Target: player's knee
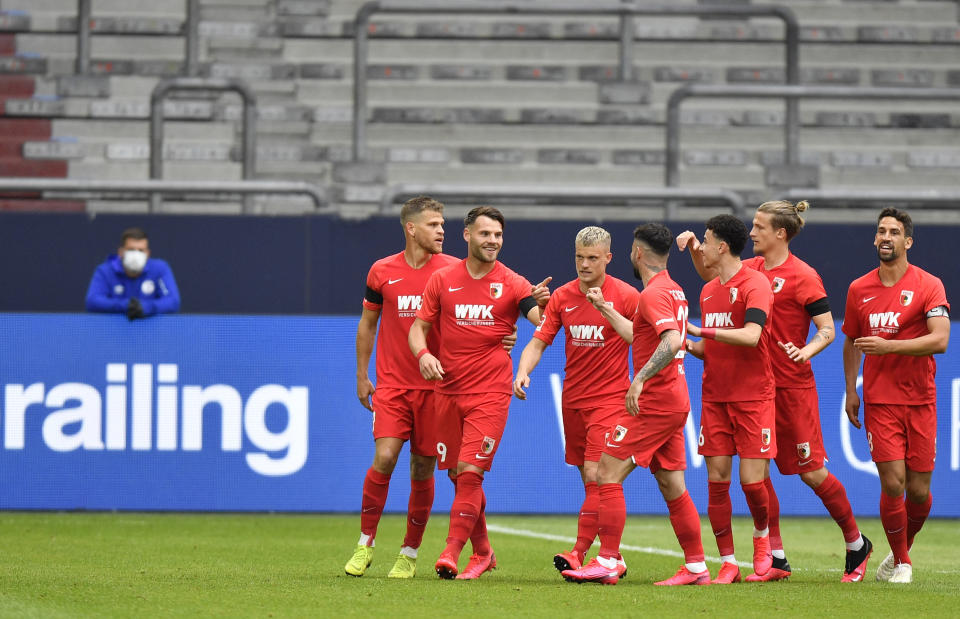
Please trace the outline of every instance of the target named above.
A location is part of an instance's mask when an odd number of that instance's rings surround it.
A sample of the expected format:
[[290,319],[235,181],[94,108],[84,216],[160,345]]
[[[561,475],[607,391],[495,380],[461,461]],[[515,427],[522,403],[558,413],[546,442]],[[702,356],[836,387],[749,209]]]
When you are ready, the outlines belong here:
[[399,453],[391,449],[378,447],[374,457],[373,468],[379,472],[385,474],[392,474],[398,459]]
[[822,467],[814,471],[809,471],[800,473],[801,480],[812,489],[816,490],[826,479],[829,474],[825,467]]
[[905,489],[908,500],[914,503],[925,503],[929,495],[929,485],[922,482],[915,481],[906,485],[906,489]]
[[432,477],[435,465],[435,459],[428,457],[411,455],[410,466],[410,474],[412,479],[419,480],[424,480]]

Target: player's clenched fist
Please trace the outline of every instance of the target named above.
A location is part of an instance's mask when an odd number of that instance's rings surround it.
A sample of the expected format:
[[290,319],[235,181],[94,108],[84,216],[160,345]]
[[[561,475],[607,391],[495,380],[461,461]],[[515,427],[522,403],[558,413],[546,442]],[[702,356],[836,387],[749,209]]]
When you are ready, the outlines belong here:
[[600,287],[590,287],[586,293],[586,298],[593,306],[599,310],[606,303]]
[[442,380],[445,373],[439,360],[428,352],[420,356],[419,361],[419,367],[422,377],[427,380]]
[[692,251],[696,251],[699,249],[700,243],[694,232],[687,230],[678,235],[676,239],[677,245],[681,252],[688,248]]

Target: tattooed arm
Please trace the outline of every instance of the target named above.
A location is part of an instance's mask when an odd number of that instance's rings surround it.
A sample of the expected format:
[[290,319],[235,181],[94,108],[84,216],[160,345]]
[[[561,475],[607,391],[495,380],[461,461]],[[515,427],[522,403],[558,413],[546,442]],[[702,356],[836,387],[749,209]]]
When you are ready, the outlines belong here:
[[778,342],[778,346],[796,363],[808,362],[811,358],[827,347],[835,338],[834,322],[830,311],[812,317],[813,322],[818,330],[804,347],[799,348],[791,342]]
[[679,332],[675,330],[667,330],[660,335],[660,343],[644,366],[637,372],[626,395],[626,409],[632,415],[637,415],[639,411],[638,401],[642,391],[644,382],[655,375],[667,366],[676,356],[683,346],[683,341]]

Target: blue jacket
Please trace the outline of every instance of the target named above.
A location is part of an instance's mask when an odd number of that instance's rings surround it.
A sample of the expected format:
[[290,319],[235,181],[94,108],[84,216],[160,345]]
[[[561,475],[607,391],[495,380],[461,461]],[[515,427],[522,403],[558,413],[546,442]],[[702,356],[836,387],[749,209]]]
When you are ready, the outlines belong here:
[[180,295],[170,267],[164,260],[149,258],[142,273],[133,280],[125,273],[120,257],[113,253],[95,270],[89,286],[86,298],[86,310],[93,312],[111,312],[122,313],[126,312],[130,297],[137,297],[141,302],[145,315],[177,312],[180,307]]

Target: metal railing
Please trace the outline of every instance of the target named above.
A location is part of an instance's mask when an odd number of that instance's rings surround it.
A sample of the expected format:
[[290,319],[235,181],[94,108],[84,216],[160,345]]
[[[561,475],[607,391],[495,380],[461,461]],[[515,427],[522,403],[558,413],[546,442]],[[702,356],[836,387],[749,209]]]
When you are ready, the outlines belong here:
[[46,192],[89,192],[119,194],[145,193],[151,196],[160,194],[183,195],[199,194],[210,195],[223,199],[229,199],[229,194],[238,194],[246,196],[257,194],[305,195],[310,197],[318,211],[326,211],[329,204],[329,199],[325,188],[310,183],[294,181],[189,181],[155,180],[110,181],[106,180],[39,178],[0,178],[0,193],[7,192],[39,191]]
[[[697,97],[724,98],[740,97],[745,98],[781,98],[797,100],[803,98],[836,99],[892,99],[915,100],[960,100],[960,89],[938,88],[870,87],[796,85],[721,85],[687,84],[673,92],[669,98],[667,108],[665,185],[676,186],[679,180],[680,104],[687,99]],[[799,122],[785,121],[784,126],[784,140],[791,155],[785,158],[787,162],[797,162],[799,155]]]
[[838,188],[836,189],[792,189],[782,192],[773,199],[799,200],[803,199],[816,201],[822,203],[850,203],[873,204],[887,202],[893,202],[919,204],[934,204],[942,206],[960,206],[960,190],[940,189],[892,189],[888,190],[878,189]]
[[387,186],[381,202],[381,211],[386,211],[401,198],[407,198],[418,195],[429,195],[442,201],[470,200],[475,202],[487,199],[510,200],[545,200],[552,204],[571,203],[575,204],[635,200],[665,200],[665,220],[676,219],[676,201],[693,200],[719,202],[729,206],[737,217],[745,217],[746,205],[741,195],[729,189],[704,187],[677,187],[615,186],[573,186],[565,187],[534,185],[494,185],[428,184],[402,183]]
[[[371,16],[377,13],[450,14],[474,13],[479,14],[502,13],[506,14],[603,15],[615,15],[621,18],[619,63],[621,80],[630,80],[633,76],[633,44],[635,33],[632,27],[632,17],[639,16],[762,17],[778,18],[785,23],[785,68],[787,84],[799,84],[799,25],[794,14],[789,8],[780,6],[739,6],[657,5],[646,5],[598,0],[594,2],[552,2],[544,3],[505,1],[485,1],[465,0],[455,3],[444,1],[374,0],[361,6],[355,17],[354,50],[353,162],[367,161],[367,116],[368,112],[367,69],[369,46],[368,29]],[[789,98],[786,103],[786,117],[793,126],[798,122],[797,102]],[[788,146],[787,161],[791,162],[796,149]]]
[[[78,0],[77,17],[77,31],[75,72],[79,75],[89,75],[90,67],[92,0]],[[188,76],[196,76],[198,69],[199,45],[199,36],[198,27],[200,11],[199,6],[199,0],[185,0],[186,19],[184,24],[185,52],[184,74]],[[126,34],[135,35],[143,33],[110,33],[114,36]]]
[[[245,181],[254,178],[256,149],[256,96],[252,89],[243,81],[238,79],[194,78],[170,78],[162,80],[156,85],[151,94],[150,145],[150,162],[149,171],[151,179],[160,179],[162,174],[163,142],[164,138],[163,123],[163,102],[169,93],[175,91],[230,91],[238,93],[243,101],[242,133],[241,148],[242,176]],[[160,194],[152,194],[151,199],[151,210],[159,209]]]

